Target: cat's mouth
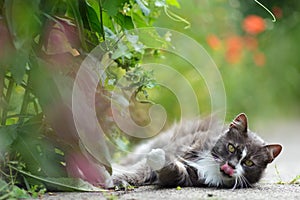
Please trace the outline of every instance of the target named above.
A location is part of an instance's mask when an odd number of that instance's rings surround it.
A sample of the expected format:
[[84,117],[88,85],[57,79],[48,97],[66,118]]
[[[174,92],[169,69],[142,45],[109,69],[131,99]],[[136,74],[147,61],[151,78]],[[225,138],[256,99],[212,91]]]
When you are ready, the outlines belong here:
[[222,174],[228,177],[233,177],[235,173],[235,169],[232,167],[226,162],[227,163],[223,164],[220,168],[220,172],[221,170]]
[[[224,177],[231,178],[233,178],[235,174],[235,169],[228,164],[228,162],[224,163],[226,164],[220,164],[220,171]],[[219,163],[222,163],[223,162],[221,158],[216,154],[212,153],[212,156],[215,161]]]

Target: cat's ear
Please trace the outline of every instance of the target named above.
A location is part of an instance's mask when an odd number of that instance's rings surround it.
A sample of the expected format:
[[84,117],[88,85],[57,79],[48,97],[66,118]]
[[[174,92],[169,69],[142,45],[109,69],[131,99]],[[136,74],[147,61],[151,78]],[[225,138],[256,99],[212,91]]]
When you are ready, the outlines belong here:
[[270,145],[266,145],[265,148],[267,148],[268,152],[270,153],[271,157],[269,161],[270,164],[280,153],[282,149],[282,146],[279,144],[268,144]]
[[230,125],[230,129],[234,128],[237,129],[242,132],[247,132],[248,128],[248,123],[247,116],[243,113],[242,113],[237,116],[236,117],[231,123]]

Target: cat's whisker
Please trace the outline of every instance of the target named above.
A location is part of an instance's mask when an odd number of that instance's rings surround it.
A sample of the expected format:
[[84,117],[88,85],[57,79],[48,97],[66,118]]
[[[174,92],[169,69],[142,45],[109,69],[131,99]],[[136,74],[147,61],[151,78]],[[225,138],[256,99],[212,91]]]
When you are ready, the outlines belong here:
[[252,187],[252,184],[250,184],[246,177],[243,175],[239,175],[241,176],[238,176],[240,183],[240,187],[243,188],[247,188],[248,186]]
[[232,191],[236,189],[237,186],[239,181],[239,177],[237,177],[239,176],[235,177],[235,183],[232,189]]
[[241,175],[241,177],[244,182],[246,187],[249,187],[247,186],[252,187],[252,184],[250,183],[249,182],[245,176]]
[[248,185],[246,184],[243,176],[242,175],[238,177],[240,182],[240,187],[243,188],[244,188],[244,183],[246,187]]

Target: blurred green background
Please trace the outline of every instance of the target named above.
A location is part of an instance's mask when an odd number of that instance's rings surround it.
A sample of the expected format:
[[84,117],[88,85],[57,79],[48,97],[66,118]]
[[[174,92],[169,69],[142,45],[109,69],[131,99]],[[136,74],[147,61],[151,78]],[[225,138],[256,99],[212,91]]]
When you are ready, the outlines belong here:
[[[289,117],[299,116],[300,78],[300,61],[299,57],[300,47],[300,1],[294,0],[284,2],[279,0],[266,1],[259,1],[264,5],[276,16],[276,22],[271,21],[274,20],[269,12],[253,1],[225,0],[212,0],[208,1],[194,0],[189,1],[180,1],[181,8],[172,10],[191,23],[191,27],[184,30],[185,24],[171,20],[165,13],[156,21],[155,25],[159,27],[164,27],[176,30],[186,34],[195,39],[204,47],[218,66],[224,81],[227,97],[227,119],[229,120],[236,114],[240,112],[245,112],[253,119],[291,118]],[[258,25],[255,27],[247,27],[251,30],[246,29],[244,24],[247,17],[253,15],[264,21],[262,26],[260,20],[254,19],[253,23]],[[201,108],[205,111],[209,110],[209,99],[202,97]],[[205,84],[198,83],[205,91]]]

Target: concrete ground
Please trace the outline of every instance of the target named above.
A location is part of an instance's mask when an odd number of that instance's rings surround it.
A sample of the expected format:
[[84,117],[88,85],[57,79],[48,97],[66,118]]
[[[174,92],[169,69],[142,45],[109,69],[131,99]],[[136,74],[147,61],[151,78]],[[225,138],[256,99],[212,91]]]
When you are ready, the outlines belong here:
[[228,189],[204,188],[184,188],[178,189],[174,188],[170,189],[160,189],[154,186],[147,186],[136,188],[131,191],[118,191],[120,192],[111,191],[103,193],[57,193],[47,194],[41,198],[46,200],[63,199],[96,199],[122,199],[126,200],[143,199],[226,199],[278,199],[300,199],[300,184],[289,184],[297,175],[300,175],[300,161],[299,157],[300,153],[300,120],[286,121],[279,120],[278,123],[273,121],[271,124],[256,124],[254,130],[260,133],[261,136],[267,141],[275,143],[281,143],[284,148],[281,154],[267,169],[265,177],[253,188],[232,190]]

